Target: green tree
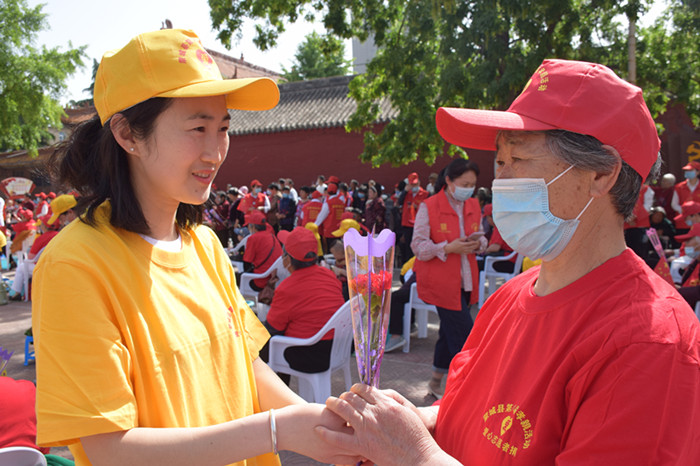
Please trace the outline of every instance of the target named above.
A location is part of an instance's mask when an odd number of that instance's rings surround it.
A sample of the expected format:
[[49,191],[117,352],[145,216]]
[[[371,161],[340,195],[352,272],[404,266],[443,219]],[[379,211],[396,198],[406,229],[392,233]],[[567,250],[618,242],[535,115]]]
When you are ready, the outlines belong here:
[[289,81],[299,81],[308,79],[347,75],[350,68],[350,62],[344,58],[345,48],[342,40],[332,36],[322,36],[314,31],[308,35],[298,47],[291,70],[283,69],[283,76]]
[[[347,128],[351,130],[363,130],[371,126],[379,113],[379,101],[387,97],[400,114],[379,133],[368,131],[364,132],[365,146],[361,159],[377,165],[386,162],[401,164],[420,158],[430,164],[443,153],[444,145],[435,128],[434,116],[438,106],[456,106],[504,109],[520,92],[527,78],[544,58],[552,57],[603,62],[625,78],[627,71],[627,19],[640,17],[651,2],[647,0],[542,0],[533,3],[520,0],[351,0],[245,0],[232,3],[221,0],[210,0],[212,23],[220,32],[219,36],[225,43],[238,30],[244,16],[258,20],[256,43],[261,48],[272,46],[287,22],[316,17],[322,20],[329,33],[342,38],[357,37],[362,40],[372,36],[379,49],[377,55],[369,64],[366,73],[355,78],[350,85],[351,95],[357,102],[357,108]],[[658,82],[646,61],[638,59],[638,84],[643,85]],[[673,5],[687,4],[686,12],[699,0],[670,0]],[[675,89],[682,85],[672,81],[657,86]],[[671,40],[659,41],[655,50],[671,46]],[[639,47],[646,47],[646,31],[642,31]],[[449,146],[450,154],[462,153],[461,149]],[[697,46],[698,40],[679,49]]]
[[43,4],[30,9],[25,0],[0,0],[0,41],[2,45],[0,49],[0,151],[26,149],[35,154],[38,147],[49,139],[48,127],[61,127],[60,117],[64,113],[58,100],[65,87],[65,80],[81,65],[85,47],[73,49],[69,42],[67,51],[63,52],[56,48],[48,48],[43,46],[39,49],[34,46],[37,33],[47,27],[46,14],[42,13]]

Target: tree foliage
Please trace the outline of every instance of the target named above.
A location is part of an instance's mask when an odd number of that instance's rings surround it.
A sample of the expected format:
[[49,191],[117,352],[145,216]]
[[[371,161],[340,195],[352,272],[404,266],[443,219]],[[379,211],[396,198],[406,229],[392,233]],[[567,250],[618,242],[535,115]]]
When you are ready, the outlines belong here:
[[60,117],[64,113],[57,99],[65,87],[65,81],[82,63],[84,48],[73,49],[69,42],[67,51],[63,52],[57,48],[48,48],[44,46],[39,49],[34,46],[37,33],[47,27],[46,16],[42,11],[43,5],[39,5],[33,8],[28,7],[26,0],[0,0],[0,40],[2,44],[0,48],[0,151],[26,149],[35,154],[37,148],[50,138],[49,127],[61,127]]
[[351,64],[344,58],[345,50],[343,41],[337,37],[320,35],[314,31],[308,35],[298,47],[291,70],[283,69],[283,76],[289,81],[299,81],[309,79],[325,77],[340,76],[348,74]]
[[[213,24],[225,42],[238,30],[244,17],[258,20],[256,43],[261,49],[272,46],[286,24],[301,17],[321,19],[330,34],[343,38],[373,38],[379,50],[364,74],[356,77],[350,84],[350,94],[357,102],[357,108],[347,128],[362,131],[372,125],[379,113],[378,101],[387,97],[400,114],[380,132],[365,131],[365,150],[361,158],[376,165],[386,162],[401,164],[420,158],[431,164],[443,151],[444,145],[435,128],[434,117],[439,106],[504,109],[518,95],[527,79],[543,59],[553,57],[605,63],[623,77],[627,76],[627,18],[639,18],[651,4],[650,0],[541,0],[534,2],[515,0],[245,0],[232,3],[221,0],[210,0]],[[687,104],[691,114],[699,115],[697,77],[698,50],[698,0],[670,0],[671,10],[665,22],[638,32],[638,84],[645,89],[653,114],[661,112],[670,98]],[[450,147],[451,154],[461,152],[460,148]]]

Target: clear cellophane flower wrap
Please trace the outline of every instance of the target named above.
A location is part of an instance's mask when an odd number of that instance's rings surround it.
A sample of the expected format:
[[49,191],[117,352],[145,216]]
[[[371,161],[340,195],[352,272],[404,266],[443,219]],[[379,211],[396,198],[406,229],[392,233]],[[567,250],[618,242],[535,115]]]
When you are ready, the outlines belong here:
[[371,234],[364,237],[355,229],[351,229],[343,236],[345,251],[347,272],[352,315],[355,349],[359,375],[362,382],[375,387],[379,384],[380,367],[383,356],[389,319],[395,243],[395,234],[387,229],[383,230],[375,237]]

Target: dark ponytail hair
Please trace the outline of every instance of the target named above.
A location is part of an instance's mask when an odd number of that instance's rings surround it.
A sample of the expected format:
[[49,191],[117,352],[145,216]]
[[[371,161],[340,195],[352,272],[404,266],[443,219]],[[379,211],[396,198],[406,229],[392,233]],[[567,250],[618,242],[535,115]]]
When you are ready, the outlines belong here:
[[[79,194],[76,212],[86,212],[79,218],[86,223],[95,227],[95,211],[106,199],[111,201],[111,215],[110,222],[113,226],[141,234],[149,234],[150,230],[147,222],[132,186],[127,153],[117,142],[110,127],[111,119],[102,125],[98,115],[77,127],[70,139],[60,144],[48,160],[48,170],[57,185],[76,190]],[[171,105],[173,99],[165,98],[153,98],[121,111],[134,136],[144,139],[152,134],[157,117]],[[181,229],[187,229],[202,222],[203,206],[180,203],[176,215],[176,224]]]
[[447,166],[442,169],[435,184],[435,192],[436,194],[446,187],[445,177],[449,177],[452,181],[464,174],[465,172],[472,171],[478,176],[480,172],[477,164],[469,160],[461,158],[456,158],[450,162]]

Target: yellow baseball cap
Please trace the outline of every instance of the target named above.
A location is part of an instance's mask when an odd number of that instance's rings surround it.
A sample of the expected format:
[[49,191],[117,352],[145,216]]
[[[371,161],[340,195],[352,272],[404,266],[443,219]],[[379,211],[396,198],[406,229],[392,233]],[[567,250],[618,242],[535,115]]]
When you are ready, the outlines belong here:
[[203,47],[199,38],[192,30],[165,29],[138,35],[122,48],[105,54],[102,59],[96,75],[94,94],[94,103],[103,125],[114,114],[154,97],[200,97],[226,95],[227,108],[245,110],[266,110],[274,107],[279,102],[279,91],[274,80],[265,77],[224,80],[215,62]]
[[343,219],[340,223],[339,228],[331,234],[336,237],[340,237],[344,235],[349,229],[353,228],[357,230],[357,231],[361,231],[361,226],[356,220],[352,219]]
[[58,219],[60,215],[66,212],[77,205],[77,202],[74,196],[69,194],[61,195],[52,200],[50,204],[52,214],[47,222],[50,226]]

